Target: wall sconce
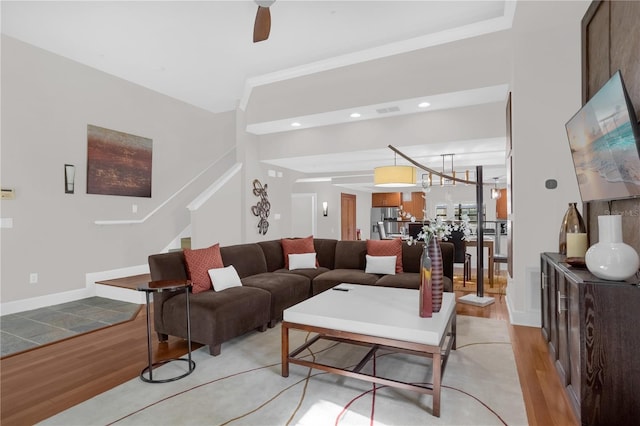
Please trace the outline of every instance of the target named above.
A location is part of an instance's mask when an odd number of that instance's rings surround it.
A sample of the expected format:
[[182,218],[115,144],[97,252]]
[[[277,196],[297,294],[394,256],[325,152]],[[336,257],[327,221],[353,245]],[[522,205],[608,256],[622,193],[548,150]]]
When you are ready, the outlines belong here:
[[75,169],[75,166],[70,164],[66,164],[64,165],[65,175],[65,193],[69,194],[73,194],[74,192]]
[[328,202],[324,201],[322,204],[323,214],[324,217],[328,216]]

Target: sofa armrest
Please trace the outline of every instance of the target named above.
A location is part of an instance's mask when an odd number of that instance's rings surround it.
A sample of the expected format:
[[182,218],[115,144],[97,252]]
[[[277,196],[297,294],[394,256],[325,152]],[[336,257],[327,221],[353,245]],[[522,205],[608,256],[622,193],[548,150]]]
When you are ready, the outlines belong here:
[[454,244],[450,242],[443,241],[440,242],[440,246],[442,254],[443,268],[443,275],[450,278],[453,282],[454,256],[455,248]]

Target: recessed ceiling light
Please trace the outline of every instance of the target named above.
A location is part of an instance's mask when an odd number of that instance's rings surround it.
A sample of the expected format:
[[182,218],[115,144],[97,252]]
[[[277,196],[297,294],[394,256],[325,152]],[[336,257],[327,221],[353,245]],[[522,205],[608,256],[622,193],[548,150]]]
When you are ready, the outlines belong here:
[[429,107],[431,104],[428,102],[420,102],[422,103],[418,104],[418,107],[423,108]]
[[357,118],[361,117],[361,114],[356,112],[352,113],[350,115],[351,118]]
[[301,125],[302,124],[298,122],[295,122],[291,123],[291,126],[294,127],[300,127]]

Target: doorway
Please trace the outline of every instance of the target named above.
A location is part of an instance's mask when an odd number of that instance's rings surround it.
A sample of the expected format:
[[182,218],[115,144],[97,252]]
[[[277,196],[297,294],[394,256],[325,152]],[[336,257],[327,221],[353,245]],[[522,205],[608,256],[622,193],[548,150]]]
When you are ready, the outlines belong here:
[[291,208],[291,227],[292,237],[305,237],[311,235],[316,236],[316,230],[317,221],[316,210],[316,203],[317,195],[314,193],[299,193],[291,195],[292,199]]
[[341,240],[357,240],[356,231],[356,196],[353,194],[349,194],[341,193]]

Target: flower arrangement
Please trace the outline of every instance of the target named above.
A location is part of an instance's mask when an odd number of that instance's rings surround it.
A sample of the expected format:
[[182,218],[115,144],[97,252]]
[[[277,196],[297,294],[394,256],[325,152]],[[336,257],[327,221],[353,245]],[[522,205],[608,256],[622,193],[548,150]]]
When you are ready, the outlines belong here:
[[[435,237],[441,240],[448,240],[451,235],[452,231],[461,231],[463,235],[461,239],[465,240],[470,236],[471,232],[469,224],[469,217],[465,214],[460,221],[446,221],[439,217],[434,220],[428,220],[422,227],[422,229],[415,240],[421,241],[420,240],[428,242],[431,238]],[[408,242],[409,245],[413,244],[414,240],[411,236]]]
[[461,231],[463,235],[461,240],[467,240],[467,239],[471,234],[471,230],[469,224],[469,219],[468,215],[465,214],[460,221],[453,222],[451,226],[451,231]]
[[418,240],[423,240],[428,242],[431,238],[435,237],[438,239],[442,239],[446,240],[451,234],[451,226],[446,222],[442,220],[439,216],[436,220],[430,220],[425,224],[423,225],[422,229],[418,235]]

